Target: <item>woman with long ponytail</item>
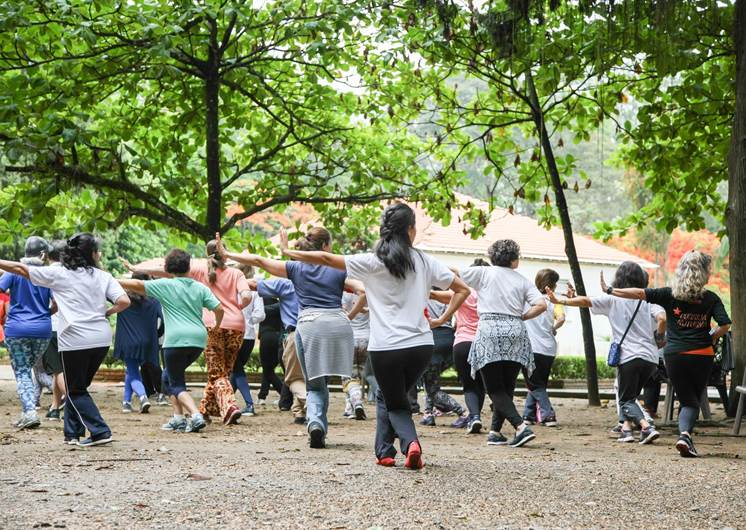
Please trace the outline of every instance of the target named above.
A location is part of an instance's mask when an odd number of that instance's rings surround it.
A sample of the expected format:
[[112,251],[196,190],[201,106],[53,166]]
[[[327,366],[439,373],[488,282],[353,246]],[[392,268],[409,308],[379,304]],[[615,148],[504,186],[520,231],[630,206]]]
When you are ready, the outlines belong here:
[[[451,270],[412,246],[416,233],[414,211],[404,203],[396,203],[387,207],[383,213],[380,229],[380,238],[373,253],[342,256],[323,251],[294,251],[287,248],[286,238],[283,238],[283,252],[294,260],[336,268],[347,272],[348,277],[364,282],[370,317],[369,355],[378,384],[375,452],[378,464],[389,467],[395,465],[395,438],[399,438],[400,450],[406,457],[405,467],[415,470],[423,468],[422,449],[411,414],[407,392],[419,379],[429,364],[433,351],[433,336],[430,327],[438,327],[450,318],[469,294],[469,289]],[[429,298],[431,286],[453,289],[454,294],[445,312],[436,320],[428,322],[424,312]]]

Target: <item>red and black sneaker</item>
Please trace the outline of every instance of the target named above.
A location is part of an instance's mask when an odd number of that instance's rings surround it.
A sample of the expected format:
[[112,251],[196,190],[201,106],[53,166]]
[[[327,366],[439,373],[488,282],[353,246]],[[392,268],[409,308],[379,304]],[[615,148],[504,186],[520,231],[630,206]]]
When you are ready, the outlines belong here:
[[230,407],[223,419],[224,424],[227,425],[236,424],[241,417],[241,412],[236,405]]
[[424,468],[424,463],[422,460],[422,452],[421,447],[418,441],[414,441],[410,443],[408,448],[406,458],[405,467],[412,470],[418,470]]

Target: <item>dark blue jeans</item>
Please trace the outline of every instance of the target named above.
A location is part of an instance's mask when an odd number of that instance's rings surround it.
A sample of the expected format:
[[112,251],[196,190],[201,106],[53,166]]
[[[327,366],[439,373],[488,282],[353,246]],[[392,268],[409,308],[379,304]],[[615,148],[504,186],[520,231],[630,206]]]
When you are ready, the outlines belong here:
[[202,348],[189,347],[181,347],[177,348],[163,348],[165,368],[162,375],[162,389],[164,394],[175,397],[182,392],[186,392],[185,372],[186,368],[192,364],[199,356],[203,350]]
[[249,360],[254,347],[255,339],[244,339],[241,348],[238,353],[230,378],[231,384],[234,390],[238,390],[241,394],[247,406],[253,406],[253,401],[244,367]]
[[108,353],[109,347],[103,347],[80,350],[62,351],[61,357],[67,394],[64,416],[64,435],[68,438],[83,438],[87,429],[93,438],[105,437],[111,434],[110,428],[103,419],[88,389],[100,365]]

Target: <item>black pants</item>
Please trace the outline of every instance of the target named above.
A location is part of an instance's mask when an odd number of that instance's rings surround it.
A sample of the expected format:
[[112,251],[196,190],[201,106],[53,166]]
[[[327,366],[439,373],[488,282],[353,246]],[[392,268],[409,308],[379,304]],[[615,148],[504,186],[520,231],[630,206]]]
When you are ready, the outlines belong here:
[[480,416],[485,398],[485,391],[483,382],[481,380],[475,380],[471,375],[471,366],[468,362],[468,357],[472,342],[461,342],[453,345],[453,362],[463,389],[465,402],[471,416]]
[[620,415],[619,420],[623,421],[627,420],[633,422],[637,426],[644,417],[644,414],[637,402],[637,400],[643,387],[657,371],[657,364],[640,358],[636,358],[619,365],[617,372],[619,384],[619,399]]
[[660,360],[656,371],[647,383],[643,386],[643,404],[651,416],[656,415],[659,404],[662,382],[667,378],[664,362]]
[[699,414],[701,397],[707,386],[715,357],[706,355],[679,354],[665,355],[666,369],[681,406],[679,417],[679,427],[682,432],[691,432]]
[[62,351],[61,357],[67,394],[64,417],[64,434],[66,438],[82,438],[87,428],[92,438],[101,438],[111,434],[110,428],[103,419],[88,389],[100,365],[108,353],[109,347],[103,347],[80,350]]
[[370,351],[369,354],[374,373],[379,385],[379,390],[376,397],[377,405],[377,417],[375,447],[375,453],[378,458],[393,457],[396,453],[394,446],[395,437],[399,437],[401,453],[406,453],[410,443],[418,439],[411,413],[408,392],[417,382],[428,366],[432,357],[433,347],[428,345],[395,350],[379,351]]
[[160,366],[146,361],[141,367],[142,381],[148,396],[151,396],[162,392],[162,370]]
[[523,421],[515,406],[513,399],[516,381],[522,367],[520,363],[512,361],[497,361],[486,364],[480,371],[486,390],[493,403],[494,409],[491,429],[499,432],[506,419],[512,426],[517,428]]
[[274,371],[280,362],[281,350],[281,332],[262,332],[260,340],[260,361],[262,368],[262,377],[261,386],[258,395],[258,399],[266,399],[269,393],[270,387],[280,394],[282,394],[283,383]]
[[199,357],[202,352],[202,348],[186,347],[178,347],[176,348],[164,348],[164,362],[165,366],[162,377],[162,388],[164,394],[175,397],[187,390],[185,379],[185,370]]

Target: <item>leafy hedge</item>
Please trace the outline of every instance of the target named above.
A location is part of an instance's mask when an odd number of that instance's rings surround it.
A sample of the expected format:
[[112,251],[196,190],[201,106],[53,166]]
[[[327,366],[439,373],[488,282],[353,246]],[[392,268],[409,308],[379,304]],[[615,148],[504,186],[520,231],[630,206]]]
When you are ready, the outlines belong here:
[[[577,356],[558,356],[555,361],[552,367],[551,374],[551,379],[585,379],[586,375],[586,364],[585,357]],[[597,358],[597,365],[598,377],[601,379],[614,379],[616,375],[615,369],[607,365],[605,358]]]

